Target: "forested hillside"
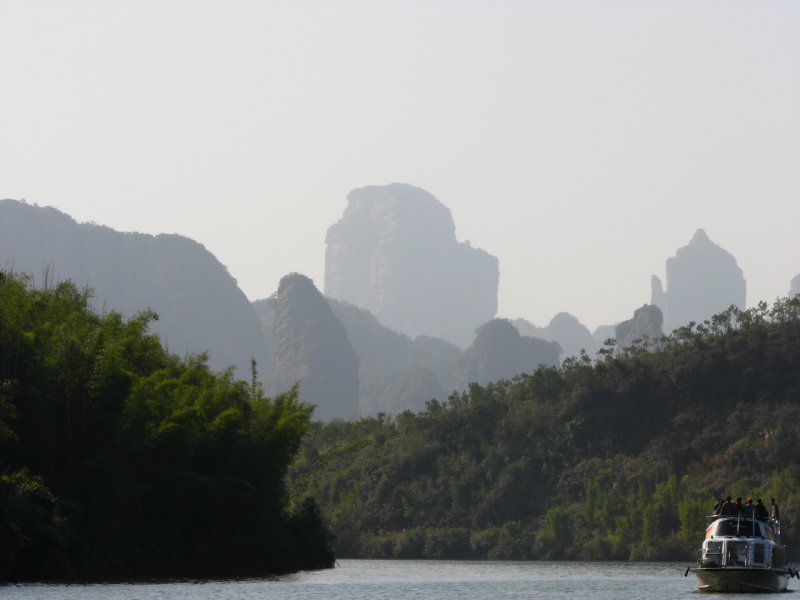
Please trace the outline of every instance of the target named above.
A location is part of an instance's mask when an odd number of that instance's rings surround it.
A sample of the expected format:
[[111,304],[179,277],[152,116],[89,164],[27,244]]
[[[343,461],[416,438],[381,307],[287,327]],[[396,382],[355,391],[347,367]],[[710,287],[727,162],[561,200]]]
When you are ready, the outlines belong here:
[[800,441],[800,301],[794,298],[744,311],[733,308],[702,324],[685,326],[658,342],[646,340],[617,352],[610,344],[593,360],[586,356],[509,380],[471,388],[442,402],[431,401],[424,412],[314,425],[289,476],[304,494],[316,496],[337,537],[337,555],[347,557],[650,559],[692,559],[716,496],[776,497],[783,508],[784,528],[791,556],[800,548],[800,465],[796,459]]
[[105,579],[155,577],[226,577],[264,574],[333,566],[330,539],[314,502],[308,498],[291,511],[285,485],[286,471],[311,423],[311,407],[297,402],[295,390],[271,399],[263,396],[259,383],[235,380],[230,372],[212,373],[202,355],[181,359],[164,351],[157,337],[146,334],[154,313],[143,313],[129,321],[113,311],[101,317],[89,308],[89,294],[66,282],[52,289],[34,290],[24,278],[0,273],[0,580],[41,579]]

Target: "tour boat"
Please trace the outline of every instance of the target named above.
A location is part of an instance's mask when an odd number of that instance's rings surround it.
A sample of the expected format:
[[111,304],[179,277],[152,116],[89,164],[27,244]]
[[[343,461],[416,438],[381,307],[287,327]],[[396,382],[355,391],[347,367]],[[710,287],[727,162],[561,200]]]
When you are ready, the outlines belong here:
[[709,516],[698,566],[687,568],[685,576],[692,570],[697,578],[698,590],[706,592],[777,592],[786,591],[790,577],[799,576],[798,572],[786,563],[786,551],[780,539],[780,524],[775,521],[742,514],[735,516]]

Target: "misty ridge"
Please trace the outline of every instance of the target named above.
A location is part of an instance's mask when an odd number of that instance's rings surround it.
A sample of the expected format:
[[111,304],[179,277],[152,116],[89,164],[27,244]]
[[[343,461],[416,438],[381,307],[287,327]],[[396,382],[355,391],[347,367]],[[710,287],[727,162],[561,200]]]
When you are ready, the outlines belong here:
[[[326,420],[422,410],[430,400],[444,401],[450,393],[535,371],[539,366],[556,367],[569,357],[594,356],[613,338],[618,348],[650,343],[691,322],[701,323],[732,306],[746,308],[746,280],[733,255],[714,243],[702,228],[666,262],[666,283],[652,275],[650,299],[630,308],[630,319],[588,330],[575,315],[563,312],[542,326],[522,318],[496,319],[500,261],[488,251],[457,240],[452,212],[431,193],[409,184],[394,184],[353,189],[341,219],[331,225],[326,236],[325,279],[322,291],[304,274],[286,274],[271,297],[249,302],[225,267],[200,243],[182,236],[123,233],[95,224],[80,224],[58,210],[11,200],[0,201],[0,263],[6,272],[27,273],[35,285],[53,285],[65,279],[92,289],[91,306],[101,314],[114,310],[128,317],[149,309],[159,316],[149,327],[168,351],[181,355],[206,353],[209,366],[219,372],[231,367],[238,378],[249,379],[253,360],[267,394],[279,394],[299,382],[300,400],[316,405],[315,418]],[[789,295],[800,293],[800,273],[789,282]]]

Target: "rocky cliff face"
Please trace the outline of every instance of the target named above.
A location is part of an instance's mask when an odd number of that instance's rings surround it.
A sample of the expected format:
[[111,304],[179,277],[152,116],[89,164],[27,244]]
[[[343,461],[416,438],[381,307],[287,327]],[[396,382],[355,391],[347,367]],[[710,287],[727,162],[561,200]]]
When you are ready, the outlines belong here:
[[318,405],[313,417],[323,420],[357,418],[359,413],[359,392],[358,361],[344,329],[326,301],[309,278],[299,274],[290,274],[281,279],[277,293],[272,302],[274,313],[272,332],[272,342],[274,346],[273,372],[267,379],[267,391],[272,394],[286,389],[299,382],[300,397],[302,401]]
[[792,297],[796,295],[800,294],[800,273],[792,279],[790,286],[789,297]]
[[484,251],[456,241],[454,223],[449,209],[426,191],[406,184],[392,184],[385,186],[371,186],[354,190],[348,196],[348,204],[341,220],[329,228],[326,241],[325,296],[349,302],[372,312],[382,324],[412,337],[422,334],[439,337],[464,347],[472,340],[475,328],[496,314],[499,277],[498,259]]
[[646,338],[654,342],[662,337],[663,333],[662,329],[663,317],[661,310],[657,306],[651,305],[645,305],[635,311],[633,318],[622,322],[616,326],[615,332],[615,336],[617,348],[623,348],[631,345]]
[[502,379],[509,379],[521,373],[532,373],[542,366],[558,366],[560,349],[557,343],[520,335],[518,331],[511,322],[505,319],[494,319],[478,328],[474,342],[464,353],[456,372],[456,380],[461,383],[461,390],[468,383],[475,382],[483,385]]
[[79,286],[90,286],[94,291],[93,306],[98,312],[114,310],[128,316],[149,308],[159,314],[159,320],[151,323],[151,332],[157,334],[169,351],[180,355],[208,351],[210,366],[217,371],[235,365],[239,377],[249,379],[251,357],[260,363],[266,359],[266,348],[257,317],[250,303],[222,264],[199,243],[178,235],[151,235],[118,232],[106,227],[77,223],[69,216],[53,208],[41,207],[4,199],[0,204],[0,268],[32,275],[36,286],[70,279]]
[[663,294],[659,294],[660,280],[657,286],[654,280],[652,303],[661,307],[664,313],[664,331],[668,333],[693,321],[699,323],[726,309],[732,304],[744,309],[746,301],[746,283],[742,272],[733,256],[710,240],[704,230],[698,229],[690,243],[677,251],[675,256],[666,260],[667,284]]

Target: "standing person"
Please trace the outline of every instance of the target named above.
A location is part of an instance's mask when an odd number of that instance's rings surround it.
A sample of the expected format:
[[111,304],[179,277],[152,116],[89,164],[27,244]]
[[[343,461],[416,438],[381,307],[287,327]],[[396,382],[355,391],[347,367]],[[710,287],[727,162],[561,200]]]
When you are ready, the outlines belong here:
[[720,508],[719,514],[722,516],[735,516],[737,513],[735,505],[732,500],[731,496],[727,496],[725,500]]
[[780,521],[780,511],[779,507],[774,498],[770,498],[770,519],[775,522]]
[[720,515],[722,506],[725,501],[723,498],[718,498],[715,503],[714,505],[712,514],[715,515]]
[[748,517],[752,517],[754,513],[753,497],[747,497],[744,506],[744,515]]
[[735,505],[736,510],[736,514],[742,514],[744,511],[744,506],[742,502],[742,498],[741,497],[737,497]]
[[769,515],[766,507],[763,503],[762,499],[758,498],[756,501],[755,510],[755,516],[759,519],[765,521],[769,519]]
[[774,498],[770,498],[770,523],[775,532],[779,535],[781,534],[780,519],[780,511],[779,507]]

